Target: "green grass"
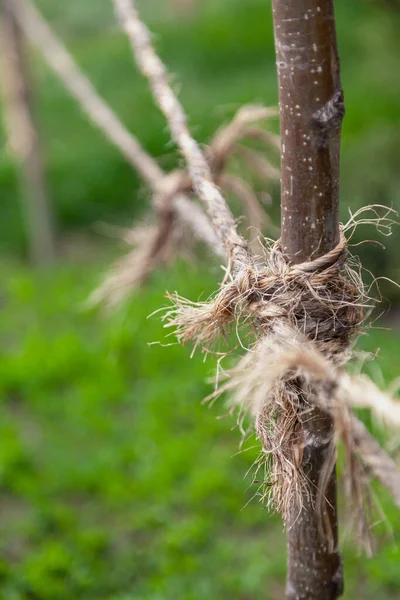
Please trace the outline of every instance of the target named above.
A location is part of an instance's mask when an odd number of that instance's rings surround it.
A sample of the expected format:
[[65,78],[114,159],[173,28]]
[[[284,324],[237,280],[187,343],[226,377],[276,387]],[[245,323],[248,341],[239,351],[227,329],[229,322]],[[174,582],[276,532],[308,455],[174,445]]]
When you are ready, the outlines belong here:
[[[273,600],[282,598],[285,574],[285,541],[279,517],[269,515],[253,496],[251,476],[245,477],[256,455],[255,440],[249,440],[247,452],[237,454],[240,437],[232,418],[215,419],[226,412],[222,402],[209,411],[200,401],[211,390],[207,381],[216,366],[211,358],[205,364],[199,354],[190,359],[186,348],[148,344],[155,341],[168,342],[158,317],[146,318],[166,302],[162,299],[166,288],[195,298],[208,296],[219,273],[215,267],[213,279],[201,269],[178,264],[171,273],[158,273],[147,289],[134,298],[125,310],[106,319],[84,309],[84,300],[95,284],[103,264],[100,259],[92,265],[60,265],[52,271],[34,275],[16,264],[3,266],[2,310],[0,314],[1,345],[0,404],[0,506],[2,517],[0,577],[0,598],[7,600],[65,600],[76,599],[150,600],[224,598],[239,600],[260,597]],[[387,518],[376,528],[378,556],[368,561],[358,555],[349,539],[344,546],[347,599],[394,600],[400,592],[399,516],[385,494],[376,491]],[[381,345],[382,361],[376,361],[385,380],[397,376],[397,342],[395,334],[380,330],[363,340],[369,350]],[[374,431],[381,436],[378,425],[373,424]]]

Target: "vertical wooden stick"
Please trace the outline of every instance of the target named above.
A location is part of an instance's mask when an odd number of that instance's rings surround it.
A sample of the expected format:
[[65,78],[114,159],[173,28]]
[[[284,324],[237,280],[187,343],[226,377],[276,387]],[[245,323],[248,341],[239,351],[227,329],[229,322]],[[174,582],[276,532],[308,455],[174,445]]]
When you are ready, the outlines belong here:
[[325,253],[338,243],[338,198],[340,127],[344,112],[343,95],[340,83],[333,4],[333,0],[272,0],[279,86],[281,133],[282,144],[281,157],[282,183],[282,244],[286,256],[294,262],[301,262]]
[[34,121],[30,104],[30,94],[27,69],[25,63],[23,40],[14,13],[13,0],[3,0],[1,8],[0,34],[1,74],[4,105],[9,144],[18,164],[22,198],[24,202],[24,210],[27,224],[31,258],[35,264],[42,265],[51,262],[54,258],[53,222],[51,216],[45,183],[37,130]]
[[[282,187],[281,192],[281,242],[284,253],[290,261],[297,263],[318,257],[329,251],[337,244],[339,237],[338,193],[340,138],[341,123],[344,113],[343,95],[340,83],[333,0],[272,0],[280,102]],[[302,458],[302,467],[310,482],[311,494],[304,496],[303,508],[292,515],[287,525],[288,567],[286,597],[291,600],[334,600],[340,596],[343,588],[341,559],[337,546],[336,470],[332,469],[321,512],[317,510],[319,499],[318,489],[327,458],[332,450],[333,423],[330,418],[315,410],[300,424],[302,442],[299,451]]]

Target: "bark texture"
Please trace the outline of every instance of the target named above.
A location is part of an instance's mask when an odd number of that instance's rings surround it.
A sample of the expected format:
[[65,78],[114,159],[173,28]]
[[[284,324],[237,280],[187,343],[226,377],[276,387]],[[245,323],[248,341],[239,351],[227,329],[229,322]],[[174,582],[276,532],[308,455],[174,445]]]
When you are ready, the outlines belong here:
[[318,490],[321,486],[321,475],[326,472],[326,466],[333,449],[333,423],[331,418],[318,409],[314,408],[307,412],[306,421],[301,423],[302,433],[302,441],[299,445],[299,451],[302,456],[302,467],[309,480],[310,488],[310,496],[304,495],[302,509],[294,512],[287,524],[287,579],[286,594],[288,600],[335,600],[340,597],[343,591],[343,575],[342,562],[338,546],[336,468],[331,472],[325,498],[321,499]]
[[1,84],[9,146],[16,159],[19,173],[21,193],[27,228],[31,259],[35,264],[43,265],[52,261],[55,255],[53,233],[53,223],[46,188],[41,154],[39,146],[38,135],[31,108],[30,89],[24,53],[24,46],[22,36],[15,17],[13,0],[2,0],[0,7],[1,11],[0,22]]
[[[281,134],[281,241],[284,255],[295,264],[319,257],[333,249],[339,241],[339,163],[341,122],[344,115],[343,93],[341,89],[333,4],[333,0],[272,0],[279,90]],[[336,484],[336,469],[331,471],[325,502],[321,502],[318,492],[321,478],[326,472],[326,462],[333,450],[333,421],[315,407],[303,420],[299,419],[300,438],[299,454],[302,458],[302,467],[310,482],[310,496],[304,495],[303,507],[293,514],[287,524],[288,533],[287,540],[288,569],[286,594],[288,600],[334,600],[341,595],[343,588],[342,561],[338,550]]]
[[338,214],[340,127],[344,112],[343,95],[340,83],[333,4],[333,0],[272,0],[279,87],[281,134],[282,208],[282,244],[285,255],[296,263],[325,253],[338,243]]

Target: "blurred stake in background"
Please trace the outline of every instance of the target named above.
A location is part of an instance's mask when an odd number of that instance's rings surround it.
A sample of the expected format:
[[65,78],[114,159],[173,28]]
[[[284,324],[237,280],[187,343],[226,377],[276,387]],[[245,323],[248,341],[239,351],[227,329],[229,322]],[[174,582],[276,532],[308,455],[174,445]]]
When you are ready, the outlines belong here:
[[0,37],[1,43],[0,49],[2,64],[2,85],[4,114],[10,152],[14,157],[20,182],[20,193],[26,226],[26,233],[32,262],[38,265],[45,265],[54,259],[54,235],[49,203],[47,193],[39,140],[32,104],[30,78],[27,62],[27,51],[24,40],[14,13],[12,0],[4,0],[2,9]]

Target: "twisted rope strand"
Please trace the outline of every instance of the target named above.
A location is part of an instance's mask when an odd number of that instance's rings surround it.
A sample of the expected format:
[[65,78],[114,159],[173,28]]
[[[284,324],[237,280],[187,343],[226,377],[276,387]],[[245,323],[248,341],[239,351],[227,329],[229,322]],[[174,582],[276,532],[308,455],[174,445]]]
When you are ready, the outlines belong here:
[[187,117],[177,97],[171,89],[168,74],[164,65],[155,52],[151,44],[150,33],[139,17],[134,0],[113,0],[116,13],[130,41],[137,64],[141,72],[148,80],[156,103],[166,118],[173,138],[187,162],[189,173],[192,180],[194,190],[205,204],[217,235],[226,248],[234,270],[238,270],[242,265],[252,265],[253,258],[246,241],[237,233],[236,224],[233,216],[221,193],[213,182],[212,175],[206,160],[198,145],[190,134],[187,124]]

